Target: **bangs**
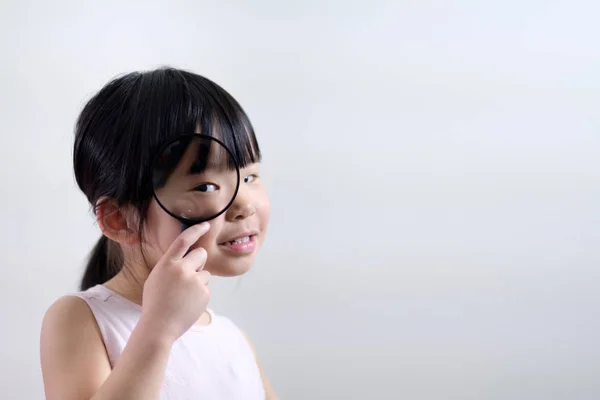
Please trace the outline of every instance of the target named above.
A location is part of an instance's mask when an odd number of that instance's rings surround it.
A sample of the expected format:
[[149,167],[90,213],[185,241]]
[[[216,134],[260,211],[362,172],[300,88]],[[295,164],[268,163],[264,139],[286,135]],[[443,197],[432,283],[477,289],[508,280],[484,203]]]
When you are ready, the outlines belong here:
[[189,85],[190,101],[189,109],[192,110],[192,117],[196,123],[195,129],[187,133],[201,133],[221,140],[231,152],[240,168],[261,161],[261,154],[253,128],[246,114],[236,100],[223,89],[214,83],[194,75],[188,80]]
[[156,136],[158,146],[165,142],[187,134],[200,133],[219,139],[232,153],[240,168],[261,161],[260,151],[253,128],[246,114],[240,105],[230,94],[217,84],[201,76],[189,72],[169,69],[163,69],[141,78],[150,80],[149,84],[142,84],[141,88],[147,88],[151,91],[143,96],[153,110],[145,115],[153,119],[154,124],[158,129]]
[[117,129],[121,131],[121,145],[113,148],[123,148],[124,156],[132,156],[139,161],[138,168],[138,184],[143,187],[150,183],[153,157],[165,143],[187,134],[200,133],[213,137],[223,142],[231,152],[240,168],[261,161],[261,152],[251,123],[245,112],[237,101],[219,85],[208,79],[194,73],[168,68],[138,73],[127,78],[132,80],[128,97],[122,105]]

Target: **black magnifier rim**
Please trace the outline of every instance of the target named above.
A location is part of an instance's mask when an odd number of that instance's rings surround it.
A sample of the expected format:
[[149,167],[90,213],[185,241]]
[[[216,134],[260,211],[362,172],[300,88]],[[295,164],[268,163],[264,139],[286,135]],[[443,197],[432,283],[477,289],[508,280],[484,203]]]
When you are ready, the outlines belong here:
[[[240,183],[240,171],[238,162],[229,148],[220,140],[209,135],[203,134],[194,133],[190,134],[183,134],[168,141],[161,146],[153,158],[150,180],[152,188],[153,196],[161,208],[172,217],[178,220],[183,224],[190,226],[211,220],[226,212],[233,203],[238,194]],[[204,138],[215,142],[220,145],[226,150],[234,164],[237,176],[237,181],[233,195],[230,201],[222,210],[208,218],[192,219],[182,217],[173,213],[165,206],[161,202],[156,193],[154,185],[154,171],[158,161],[164,151],[171,145],[186,138],[192,140],[195,138]]]

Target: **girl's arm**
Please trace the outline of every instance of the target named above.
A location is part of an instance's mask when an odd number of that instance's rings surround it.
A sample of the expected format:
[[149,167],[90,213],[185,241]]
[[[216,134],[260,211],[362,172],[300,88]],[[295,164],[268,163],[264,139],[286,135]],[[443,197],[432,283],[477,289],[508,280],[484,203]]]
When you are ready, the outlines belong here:
[[182,232],[155,266],[144,283],[143,294],[142,315],[112,371],[95,318],[84,300],[73,296],[62,297],[48,309],[42,324],[40,350],[43,377],[47,400],[110,400],[114,399],[153,400],[159,397],[172,344],[194,324],[205,310],[210,297],[207,285],[210,274],[203,269],[207,253],[202,247],[189,251],[191,246],[210,229],[208,223],[196,225]]
[[77,297],[66,296],[60,299],[49,308],[42,323],[40,350],[42,371],[46,396],[47,400],[99,400],[120,399],[143,400],[158,399],[172,343],[155,335],[141,323],[134,329],[130,338],[112,372],[97,323],[87,304]]

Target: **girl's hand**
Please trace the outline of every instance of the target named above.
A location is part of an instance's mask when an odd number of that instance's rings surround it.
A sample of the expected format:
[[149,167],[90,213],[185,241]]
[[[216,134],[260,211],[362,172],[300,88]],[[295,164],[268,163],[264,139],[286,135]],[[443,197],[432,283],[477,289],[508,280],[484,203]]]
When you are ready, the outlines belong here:
[[187,331],[199,318],[206,310],[210,295],[207,285],[211,274],[203,270],[207,255],[205,249],[197,248],[186,254],[191,246],[203,235],[209,230],[209,223],[203,223],[191,227],[182,232],[174,241],[169,248],[150,273],[144,285],[143,291],[142,312],[140,323],[143,328],[160,340],[172,343]]

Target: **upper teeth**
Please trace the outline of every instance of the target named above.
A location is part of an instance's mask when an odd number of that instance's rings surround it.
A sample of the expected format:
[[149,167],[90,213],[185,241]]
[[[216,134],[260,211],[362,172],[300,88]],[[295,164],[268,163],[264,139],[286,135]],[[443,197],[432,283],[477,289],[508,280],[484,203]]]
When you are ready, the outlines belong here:
[[251,237],[247,236],[242,238],[240,238],[229,242],[232,244],[238,244],[247,242],[251,239],[249,238]]

